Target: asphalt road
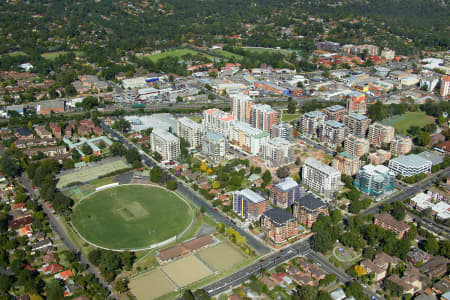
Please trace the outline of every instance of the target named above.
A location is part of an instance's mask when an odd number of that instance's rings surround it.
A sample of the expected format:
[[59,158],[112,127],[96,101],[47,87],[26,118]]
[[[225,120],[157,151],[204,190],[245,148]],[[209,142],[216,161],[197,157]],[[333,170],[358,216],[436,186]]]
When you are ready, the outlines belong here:
[[81,252],[72,241],[65,228],[61,221],[52,213],[50,209],[40,198],[37,192],[33,188],[29,180],[23,175],[17,178],[17,180],[25,189],[31,195],[32,199],[38,201],[41,205],[45,213],[48,217],[49,223],[52,229],[60,238],[64,244],[69,250],[79,253],[80,261],[82,263],[88,265],[87,272],[94,274],[102,286],[108,290],[111,294],[110,298],[117,299],[112,292],[112,288],[110,286],[102,277],[100,272],[97,267],[93,265],[83,256]]
[[[236,230],[240,234],[246,238],[248,244],[257,252],[262,255],[270,253],[271,249],[256,238],[253,235],[234,224],[219,212],[214,210],[203,198],[189,188],[184,185],[178,178],[169,174],[169,179],[175,180],[178,184],[178,190],[181,194],[195,203],[199,207],[203,206],[208,214],[217,222],[223,222],[227,227],[231,227]],[[121,135],[102,122],[101,123],[102,128],[108,131],[108,133],[127,148],[136,147],[128,141]],[[142,161],[149,167],[152,167],[156,165],[156,163],[145,155],[141,154]]]

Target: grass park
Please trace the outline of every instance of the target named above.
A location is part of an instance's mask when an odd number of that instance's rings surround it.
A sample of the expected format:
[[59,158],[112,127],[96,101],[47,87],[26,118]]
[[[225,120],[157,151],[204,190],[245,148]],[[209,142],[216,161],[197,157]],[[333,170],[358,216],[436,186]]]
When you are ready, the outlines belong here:
[[96,179],[104,175],[123,169],[129,168],[131,166],[123,160],[116,160],[114,161],[105,163],[91,167],[85,168],[80,169],[74,172],[71,172],[58,177],[57,189],[60,189],[74,183],[79,182],[88,182]]
[[391,118],[383,120],[382,123],[388,125],[394,126],[397,133],[406,134],[407,130],[412,126],[417,126],[421,128],[428,124],[435,122],[435,118],[431,116],[427,116],[425,112],[408,112],[404,114],[399,116],[395,116]]
[[[65,51],[58,51],[54,52],[50,52],[42,53],[41,55],[44,59],[49,60],[53,60],[62,55],[64,55],[69,53],[71,52]],[[82,56],[85,54],[81,51],[76,51],[74,52],[76,56]]]
[[230,268],[230,266],[237,265],[245,261],[246,257],[238,250],[231,245],[225,242],[219,244],[211,247],[205,248],[199,251],[198,255],[200,259],[217,271],[222,272]]
[[235,59],[240,60],[244,57],[242,56],[228,51],[222,50],[214,50],[214,53],[218,54],[220,56],[230,59],[234,57]]
[[281,122],[282,121],[286,122],[290,122],[292,121],[300,118],[302,116],[299,114],[287,114],[283,113],[282,118]]
[[129,285],[130,289],[137,299],[154,299],[174,291],[176,288],[175,284],[170,281],[160,268],[158,268],[150,272],[132,279]]
[[266,53],[275,53],[277,52],[282,54],[286,56],[292,53],[295,50],[281,49],[268,48],[252,47],[243,47],[244,50],[259,54]]
[[96,192],[79,202],[74,208],[72,223],[75,228],[84,239],[98,246],[111,249],[132,249],[145,248],[155,243],[163,241],[181,233],[190,225],[193,215],[189,205],[176,194],[160,187],[139,185],[124,185]]
[[166,51],[160,53],[147,56],[143,57],[149,59],[155,62],[156,62],[161,59],[168,57],[176,57],[180,60],[182,60],[182,57],[187,54],[190,54],[194,56],[199,54],[211,60],[214,60],[214,57],[210,55],[202,53],[199,52],[191,49],[184,48],[182,49],[177,49]]

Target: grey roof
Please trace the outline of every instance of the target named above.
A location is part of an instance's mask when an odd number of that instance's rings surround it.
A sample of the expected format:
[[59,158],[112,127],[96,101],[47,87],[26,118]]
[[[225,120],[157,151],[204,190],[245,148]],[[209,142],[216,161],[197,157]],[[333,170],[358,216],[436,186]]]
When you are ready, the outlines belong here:
[[311,193],[308,193],[296,201],[296,204],[300,205],[312,211],[322,207],[325,207],[326,205],[319,197],[310,192]]
[[201,124],[198,123],[189,118],[184,116],[184,117],[178,119],[178,122],[183,125],[190,128],[194,129],[201,130],[202,128]]
[[425,151],[417,155],[429,161],[431,161],[433,166],[442,163],[444,159],[443,156],[435,152],[429,151]]
[[346,108],[340,105],[334,105],[326,108],[325,109],[329,111],[334,112],[345,109]]
[[295,218],[292,214],[285,210],[277,207],[271,209],[264,212],[263,215],[267,217],[273,222],[275,226],[279,227],[284,226],[286,222],[295,220]]
[[429,164],[431,161],[420,156],[415,154],[411,154],[409,155],[402,155],[396,158],[392,159],[392,161],[394,161],[400,164],[405,166],[416,167],[420,167],[426,164]]
[[205,136],[210,140],[214,140],[214,141],[218,142],[225,139],[223,135],[216,133],[211,132],[207,132]]
[[345,125],[340,122],[333,120],[327,120],[325,123],[325,124],[334,128],[340,128],[345,127],[343,126]]
[[312,157],[309,157],[305,160],[304,165],[305,167],[306,165],[325,173],[329,174],[340,173],[337,169],[334,168],[319,161]]
[[324,115],[324,113],[320,111],[310,111],[312,112],[308,112],[304,114],[304,116],[312,118],[322,116]]
[[362,120],[368,119],[368,117],[366,116],[355,113],[351,113],[350,115],[349,113],[349,117],[350,117],[357,120],[361,121]]
[[64,107],[65,104],[64,100],[50,100],[46,101],[43,101],[39,102],[40,108],[42,109],[46,109],[58,107]]
[[255,204],[260,203],[267,200],[264,197],[257,193],[247,188],[238,192],[250,201]]
[[156,135],[163,139],[167,142],[177,142],[179,141],[178,137],[177,137],[171,133],[161,128],[155,128],[152,132],[152,134]]
[[283,192],[289,191],[289,190],[298,186],[298,184],[294,179],[290,177],[287,177],[283,179],[275,184],[275,188]]
[[33,134],[32,131],[27,128],[17,128],[16,130],[15,128],[15,133],[16,131],[19,135],[24,136],[28,136]]

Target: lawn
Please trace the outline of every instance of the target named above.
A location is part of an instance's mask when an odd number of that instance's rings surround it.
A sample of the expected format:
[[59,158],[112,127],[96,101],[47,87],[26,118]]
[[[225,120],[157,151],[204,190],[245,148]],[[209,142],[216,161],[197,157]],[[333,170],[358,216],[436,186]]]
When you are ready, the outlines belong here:
[[176,194],[165,189],[153,186],[133,185],[124,185],[96,192],[84,199],[75,206],[72,221],[73,225],[84,238],[92,243],[102,247],[113,249],[140,249],[165,240],[179,234],[190,225],[193,213],[188,204]]
[[176,287],[162,272],[159,268],[151,272],[134,278],[130,281],[129,285],[131,292],[135,295],[138,300],[154,299],[171,292],[177,289]]
[[220,244],[200,250],[198,254],[201,260],[217,271],[223,272],[224,271],[231,268],[235,265],[239,264],[246,260],[246,257],[240,253],[240,251],[236,249],[232,246],[225,242],[220,243]]
[[204,278],[213,274],[213,272],[194,255],[190,255],[188,256],[163,266],[161,268],[165,274],[166,274],[180,287],[185,286],[200,280]]
[[183,49],[179,49],[171,50],[148,56],[144,57],[150,59],[154,62],[156,62],[161,59],[164,58],[172,56],[176,57],[182,60],[182,56],[183,56],[189,53],[190,54],[194,56],[194,55],[201,54],[201,55],[206,57],[212,61],[214,60],[214,57],[210,55],[204,54],[197,51],[185,48]]
[[394,126],[397,132],[401,134],[406,134],[407,129],[408,129],[412,126],[417,126],[421,128],[428,124],[435,122],[435,118],[431,116],[426,115],[425,112],[408,112],[400,116],[396,116],[389,119],[386,119],[381,122],[384,124]]
[[282,119],[281,121],[288,122],[292,121],[296,119],[300,118],[300,114],[284,114],[283,112]]
[[12,57],[17,56],[28,56],[28,54],[22,51],[14,51],[16,52],[12,52],[5,55],[14,56]]
[[214,50],[213,54],[214,53],[217,53],[219,55],[230,59],[234,57],[235,59],[240,60],[244,57],[240,55],[230,52],[223,50]]
[[294,52],[294,50],[280,49],[267,48],[249,47],[243,47],[243,49],[248,51],[260,54],[263,53],[267,53],[271,52],[271,53],[275,52],[279,52],[285,55],[289,55],[290,53]]
[[129,168],[129,165],[125,161],[121,160],[117,160],[115,161],[103,164],[88,168],[81,169],[77,171],[60,176],[57,184],[57,188],[62,188],[72,183],[79,182],[87,182],[96,179],[101,176],[122,169]]
[[[67,54],[70,52],[68,51],[58,51],[54,52],[50,52],[42,53],[41,57],[42,56],[45,59],[49,60],[53,60],[62,55]],[[76,56],[82,56],[85,54],[81,51],[76,51],[74,52]]]

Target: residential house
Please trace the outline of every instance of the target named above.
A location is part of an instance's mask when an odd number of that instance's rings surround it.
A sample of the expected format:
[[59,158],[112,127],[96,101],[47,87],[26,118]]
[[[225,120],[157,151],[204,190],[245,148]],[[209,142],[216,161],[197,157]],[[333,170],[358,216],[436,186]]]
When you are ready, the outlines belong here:
[[449,260],[441,256],[434,256],[427,262],[423,264],[420,268],[421,272],[422,270],[424,274],[426,274],[431,278],[438,278],[444,275],[447,271]]
[[411,285],[407,283],[403,280],[397,275],[393,275],[389,277],[385,280],[388,280],[400,287],[402,288],[403,292],[403,294],[408,294],[413,295],[414,293],[414,286]]
[[422,264],[427,262],[433,257],[426,252],[418,248],[414,247],[407,253],[407,258],[406,256],[407,261],[408,261],[414,265],[419,264],[417,263],[422,263]]

